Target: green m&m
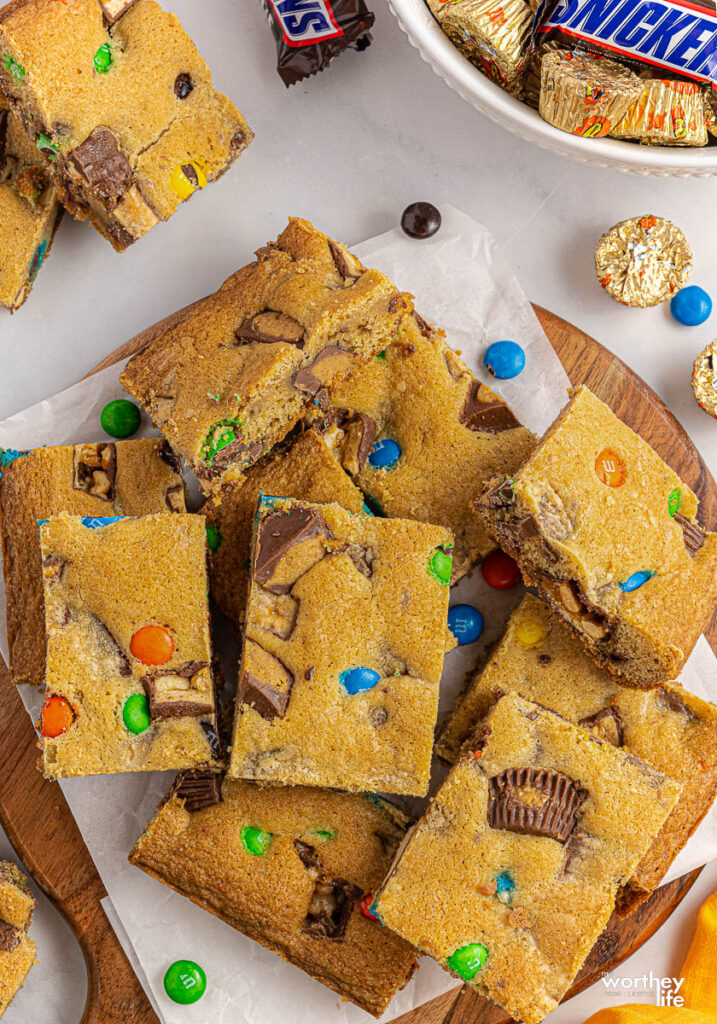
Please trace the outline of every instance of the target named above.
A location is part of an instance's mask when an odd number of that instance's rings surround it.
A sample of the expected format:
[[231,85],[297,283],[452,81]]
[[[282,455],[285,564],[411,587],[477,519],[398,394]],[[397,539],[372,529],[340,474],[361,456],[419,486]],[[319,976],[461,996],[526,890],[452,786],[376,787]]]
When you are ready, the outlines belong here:
[[125,399],[117,399],[107,404],[102,410],[100,418],[102,429],[112,437],[119,439],[125,439],[136,433],[141,423],[141,414],[139,408],[133,403]]
[[449,586],[452,568],[452,553],[441,547],[437,547],[430,559],[428,563],[428,571],[441,585]]
[[206,533],[207,545],[211,553],[215,553],[222,543],[223,537],[218,527],[212,523],[208,522],[206,526]]
[[99,74],[106,74],[110,69],[113,63],[111,47],[109,43],[105,43],[97,50],[94,56],[94,65],[95,71]]
[[261,856],[268,852],[273,838],[271,833],[249,826],[244,826],[240,832],[240,838],[243,846],[247,853],[253,856]]
[[675,488],[670,494],[668,498],[668,509],[670,517],[673,517],[679,510],[681,499],[681,492],[680,488]]
[[133,694],[125,701],[122,713],[125,726],[131,734],[137,735],[145,731],[149,728],[151,721],[149,703],[147,697],[143,694]]
[[471,943],[456,950],[446,961],[448,967],[465,981],[471,980],[485,963],[488,958],[488,950],[482,943]]
[[22,82],[26,76],[26,71],[10,54],[6,54],[4,61],[4,67],[17,82]]
[[205,972],[196,962],[188,960],[178,960],[171,965],[165,973],[164,986],[167,995],[176,1003],[185,1005],[195,1003],[204,995],[207,985],[207,980]]

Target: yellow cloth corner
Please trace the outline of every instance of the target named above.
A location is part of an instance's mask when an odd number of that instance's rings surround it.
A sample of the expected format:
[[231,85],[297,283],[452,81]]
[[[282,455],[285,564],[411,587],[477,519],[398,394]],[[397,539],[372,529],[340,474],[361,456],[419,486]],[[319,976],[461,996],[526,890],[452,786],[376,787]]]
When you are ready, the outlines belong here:
[[588,1019],[584,1024],[717,1024],[717,891],[709,897],[700,910],[695,935],[680,975],[685,980],[678,993],[684,998],[684,1007],[665,1006],[661,1007],[644,1004],[628,1004],[599,1011]]

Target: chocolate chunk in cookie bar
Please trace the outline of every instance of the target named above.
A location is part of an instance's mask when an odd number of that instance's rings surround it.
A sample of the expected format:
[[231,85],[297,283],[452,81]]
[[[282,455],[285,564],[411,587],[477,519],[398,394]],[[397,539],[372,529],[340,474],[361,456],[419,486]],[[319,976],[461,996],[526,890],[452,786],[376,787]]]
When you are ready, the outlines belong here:
[[178,453],[188,461],[206,490],[239,475],[280,441],[312,404],[325,405],[328,387],[353,366],[383,350],[398,329],[407,311],[407,302],[385,275],[364,267],[345,247],[326,237],[305,220],[292,219],[277,241],[258,251],[256,261],[236,273],[212,296],[198,304],[181,323],[157,337],[127,365],[121,377],[124,387],[138,400]]
[[680,792],[680,786],[656,770],[541,706],[509,693],[495,704],[396,858],[372,908],[383,923],[525,1024],[538,1024],[558,1005],[612,914],[619,889],[633,873],[664,824]]
[[717,604],[717,534],[706,532],[697,519],[697,497],[644,440],[632,431],[586,388],[580,386],[532,455],[512,477],[497,477],[474,505],[480,518],[501,546],[517,560],[526,584],[535,586],[581,641],[598,664],[620,682],[637,687],[653,687],[677,676]]
[[208,498],[200,510],[207,517],[207,533],[210,552],[210,575],[212,595],[222,610],[239,630],[243,625],[250,574],[251,539],[257,502],[262,492],[272,495],[289,496],[316,503],[335,502],[351,512],[360,513],[363,508],[362,496],[319,438],[313,431],[300,434],[289,446],[283,446],[249,469],[244,479],[226,483],[215,496]]
[[408,820],[395,808],[377,797],[345,794],[302,787],[259,786],[227,779],[218,787],[216,774],[208,778],[212,794],[198,803],[195,796],[201,781],[181,774],[168,797],[137,842],[130,856],[130,862],[313,977],[319,982],[377,1017],[386,1009],[394,994],[407,983],[415,968],[416,951],[379,923],[370,913],[371,901],[405,832]]
[[390,516],[440,524],[452,530],[455,540],[452,582],[456,582],[495,546],[484,526],[476,519],[470,503],[496,473],[514,473],[536,443],[533,435],[521,425],[507,405],[486,385],[478,381],[457,354],[446,343],[444,334],[415,313],[405,321],[400,337],[374,359],[358,367],[330,391],[330,407],[325,411],[315,408],[308,416],[341,464],[367,496],[367,501]]
[[53,778],[106,773],[217,766],[219,751],[214,680],[211,665],[204,520],[198,516],[164,513],[137,518],[95,519],[59,514],[40,526],[43,565],[47,650],[44,699],[38,723],[45,776]]
[[22,116],[25,130],[45,158],[46,167],[64,206],[78,219],[89,219],[119,252],[173,214],[181,203],[225,172],[253,137],[242,115],[226,97],[214,90],[209,69],[177,19],[152,0],[101,2],[97,0],[71,0],[71,4],[47,0],[15,0],[0,11],[0,85]]
[[717,707],[695,696],[673,681],[647,691],[621,685],[596,665],[550,607],[530,593],[512,614],[503,637],[483,668],[470,682],[438,738],[437,752],[452,763],[459,759],[462,745],[472,736],[494,701],[509,690],[556,712],[601,739],[630,750],[632,754],[681,783],[683,793],[621,894],[617,908],[622,912],[631,909],[657,887],[671,863],[710,808],[717,793]]
[[18,115],[0,90],[0,226],[0,304],[11,310],[19,308],[26,299],[50,248],[62,211],[55,192],[45,168],[41,151],[26,135]]
[[36,961],[37,946],[27,935],[36,902],[25,876],[14,863],[0,860],[0,1017],[3,1014],[22,987],[31,968]]
[[427,791],[445,637],[451,558],[449,532],[435,525],[352,514],[335,504],[317,505],[290,499],[265,497],[260,500],[255,529],[230,775],[253,780],[419,795]]
[[7,626],[11,674],[14,682],[41,685],[44,679],[45,649],[42,570],[38,526],[38,521],[64,511],[87,517],[136,516],[167,510],[184,512],[184,491],[178,463],[164,439],[145,439],[39,448],[25,453],[0,448],[0,521],[7,608]]

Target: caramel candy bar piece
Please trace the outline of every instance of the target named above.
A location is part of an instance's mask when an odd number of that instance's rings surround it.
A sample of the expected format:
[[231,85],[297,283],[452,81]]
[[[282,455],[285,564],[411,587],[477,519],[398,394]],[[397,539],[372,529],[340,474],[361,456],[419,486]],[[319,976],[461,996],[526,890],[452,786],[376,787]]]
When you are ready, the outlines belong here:
[[[621,881],[630,876],[662,828],[679,795],[681,787],[660,772],[544,708],[511,692],[498,699],[406,842],[401,846],[373,905],[383,924],[420,948],[485,997],[494,1000],[515,1020],[539,1024],[559,1003],[612,914]],[[559,936],[555,928],[556,914],[560,920]]]
[[43,771],[50,778],[133,771],[218,767],[220,755],[210,646],[206,562],[206,535],[203,517],[165,512],[138,518],[98,519],[61,514],[50,517],[40,528],[41,551],[45,563],[44,592],[47,645],[44,704],[39,723]]
[[327,545],[332,539],[327,526],[318,510],[298,507],[266,514],[260,521],[257,535],[253,574],[255,580],[268,590],[276,594],[288,594],[298,579],[320,561],[327,552]]
[[651,688],[677,676],[717,604],[717,535],[704,531],[697,518],[697,497],[657,453],[587,389],[580,386],[535,451],[511,480],[497,479],[474,504],[479,517],[501,547],[517,560],[525,583],[536,588],[571,629],[595,661],[617,681],[630,686]]
[[245,644],[241,676],[239,681],[238,698],[240,702],[251,707],[266,720],[285,717],[294,680],[292,674],[280,660],[253,640],[248,639]]
[[542,58],[540,102],[539,110],[542,117],[557,128],[572,134],[593,138],[608,135],[642,93],[642,82],[635,73],[613,60],[571,50],[557,49],[546,52]]

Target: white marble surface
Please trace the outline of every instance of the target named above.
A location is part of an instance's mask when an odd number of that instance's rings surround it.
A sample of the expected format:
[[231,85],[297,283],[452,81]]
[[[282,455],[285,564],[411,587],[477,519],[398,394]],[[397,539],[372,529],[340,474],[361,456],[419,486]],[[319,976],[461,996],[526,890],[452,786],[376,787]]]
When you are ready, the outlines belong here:
[[[166,0],[181,17],[213,67],[217,84],[239,103],[258,137],[232,173],[121,257],[87,227],[66,220],[28,305],[12,317],[0,315],[0,419],[70,384],[127,338],[180,306],[207,293],[282,228],[288,213],[306,216],[337,237],[354,242],[392,227],[409,201],[452,202],[491,228],[531,298],[582,327],[622,357],[661,395],[695,441],[713,472],[717,474],[717,424],[694,404],[690,387],[691,360],[713,336],[717,314],[699,329],[675,325],[667,309],[629,310],[609,300],[595,282],[592,257],[598,235],[622,218],[649,212],[669,217],[684,229],[696,254],[692,281],[710,290],[717,276],[717,181],[643,179],[571,163],[531,147],[481,117],[440,82],[404,38],[382,0],[371,0],[377,15],[374,45],[364,55],[349,54],[321,77],[287,92],[273,70],[274,44],[258,0]],[[85,983],[83,962],[70,934],[43,897],[34,928],[42,960],[4,1019],[10,1024],[73,1024],[80,1019]],[[617,972],[622,977],[675,974],[687,949],[699,901],[717,886],[717,865],[710,866],[670,922]],[[599,984],[552,1015],[553,1024],[577,1024],[596,1010],[622,1001]],[[651,1001],[648,992],[629,999]]]

